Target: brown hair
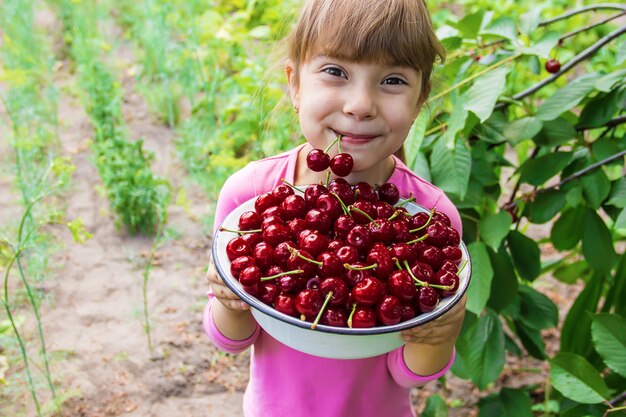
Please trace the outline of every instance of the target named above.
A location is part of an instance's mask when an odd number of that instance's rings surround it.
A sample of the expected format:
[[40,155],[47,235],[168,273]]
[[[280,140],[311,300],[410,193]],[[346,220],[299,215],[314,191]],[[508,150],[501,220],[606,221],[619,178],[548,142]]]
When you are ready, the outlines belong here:
[[292,60],[297,74],[299,66],[314,54],[321,53],[341,59],[366,62],[381,62],[410,67],[418,71],[422,78],[420,97],[420,105],[425,102],[430,92],[430,81],[433,65],[438,59],[442,63],[445,59],[445,50],[434,33],[429,13],[423,0],[307,0],[303,8],[296,25],[287,39],[288,57]]

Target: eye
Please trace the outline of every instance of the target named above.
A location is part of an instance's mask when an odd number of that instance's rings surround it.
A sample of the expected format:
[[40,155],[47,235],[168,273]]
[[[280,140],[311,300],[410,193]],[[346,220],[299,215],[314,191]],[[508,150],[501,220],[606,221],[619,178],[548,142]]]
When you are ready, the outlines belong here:
[[388,85],[408,85],[408,83],[402,79],[397,77],[388,77],[390,78],[386,78],[383,82],[383,84]]
[[344,77],[346,76],[344,71],[337,67],[326,67],[328,68],[324,68],[323,71],[328,74],[335,77]]

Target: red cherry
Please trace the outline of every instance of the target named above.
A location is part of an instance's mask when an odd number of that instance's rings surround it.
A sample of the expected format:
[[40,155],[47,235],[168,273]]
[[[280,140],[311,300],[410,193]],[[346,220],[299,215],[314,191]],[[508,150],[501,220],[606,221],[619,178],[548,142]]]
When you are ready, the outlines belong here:
[[421,252],[418,256],[420,260],[430,265],[433,270],[438,270],[442,264],[445,259],[444,255],[441,249],[435,246],[430,246]]
[[429,226],[425,229],[428,236],[425,241],[427,243],[435,246],[442,247],[447,244],[448,240],[448,227],[440,222],[436,221],[430,223]]
[[235,259],[231,262],[230,269],[231,273],[234,277],[238,279],[242,271],[246,268],[250,266],[256,266],[255,259],[250,256],[242,256]]
[[394,214],[395,210],[392,205],[386,202],[382,201],[376,201],[372,203],[376,214],[375,218],[388,219]]
[[359,223],[364,224],[368,224],[371,220],[375,218],[377,213],[373,205],[369,201],[363,200],[359,200],[354,203],[351,207],[350,213],[355,220]]
[[383,219],[378,219],[374,222],[369,222],[368,226],[371,232],[373,240],[377,242],[381,242],[385,244],[388,244],[392,242],[394,238],[394,230],[392,224],[389,220]]
[[414,299],[417,293],[417,290],[412,278],[406,271],[402,270],[398,270],[391,275],[388,280],[388,286],[389,292],[393,295],[397,297],[404,302],[409,302]]
[[354,165],[354,162],[352,156],[346,153],[341,153],[334,156],[330,161],[330,168],[332,172],[336,175],[340,177],[345,177],[351,173]]
[[279,293],[276,297],[274,301],[274,308],[278,311],[282,313],[286,314],[290,316],[297,316],[298,312],[295,307],[295,295],[287,293]]
[[329,193],[324,193],[319,196],[315,204],[315,208],[327,214],[333,221],[337,218],[342,214],[342,210],[341,205],[337,197]]
[[308,280],[300,274],[287,274],[289,275],[284,275],[278,278],[278,282],[277,284],[280,291],[284,293],[295,293],[306,288],[307,282]]
[[270,305],[273,303],[278,293],[278,288],[276,284],[272,282],[261,282],[259,289],[258,298],[264,303]]
[[309,321],[315,318],[321,308],[323,301],[319,290],[313,289],[304,289],[297,294],[295,300],[295,306],[299,313],[303,315]]
[[321,322],[326,325],[338,327],[347,327],[348,314],[345,308],[340,306],[329,306],[323,311]]
[[459,232],[455,229],[451,227],[450,226],[447,230],[447,241],[448,245],[454,246],[458,246],[460,243],[460,237]]
[[335,220],[333,228],[336,236],[341,239],[346,239],[349,233],[357,224],[356,220],[352,217],[348,215],[341,215]]
[[415,214],[410,218],[409,226],[410,230],[421,229],[422,231],[425,227],[432,219],[430,219],[429,214],[424,212],[419,212]]
[[401,304],[398,298],[392,295],[385,295],[382,299],[376,306],[376,314],[379,321],[384,325],[391,325],[399,323],[401,319]]
[[550,59],[546,62],[545,67],[545,69],[550,73],[556,73],[560,70],[561,66],[560,62],[558,60],[554,59]]
[[330,163],[330,159],[329,155],[325,153],[322,149],[312,149],[307,155],[306,161],[307,167],[313,171],[318,172],[324,171],[329,168]]
[[317,257],[317,261],[322,263],[322,265],[318,266],[319,273],[324,277],[328,277],[335,276],[343,274],[345,269],[342,263],[336,255],[329,252],[324,252]]
[[[341,178],[337,178],[331,182],[328,187],[330,193],[336,194],[346,206],[353,204],[355,202],[354,193],[349,185],[346,181]],[[343,180],[342,182],[336,180]]]
[[266,242],[260,242],[254,249],[252,252],[252,255],[255,260],[256,264],[261,268],[265,270],[274,264],[274,248]]
[[328,189],[324,186],[320,184],[315,184],[306,188],[304,195],[305,202],[311,207],[315,207],[318,199],[321,195],[328,192]]
[[353,264],[359,260],[359,255],[358,250],[354,247],[349,245],[345,245],[338,248],[335,254],[344,265],[344,263]]
[[425,313],[434,310],[437,305],[439,301],[439,296],[436,290],[431,287],[428,286],[424,287],[419,287],[418,292],[416,305],[421,312]]
[[332,226],[332,220],[330,216],[325,212],[317,209],[310,209],[305,216],[305,220],[307,227],[316,230],[321,233],[325,234],[329,232]]
[[308,234],[300,240],[300,249],[305,251],[309,253],[312,257],[316,257],[324,251],[327,247],[328,239],[322,234],[315,232]]
[[279,265],[286,267],[287,261],[291,254],[290,248],[296,247],[292,241],[288,240],[289,241],[282,242],[277,245],[274,250],[274,259],[277,263]]
[[[363,279],[372,277],[372,273],[371,269],[347,269],[344,275],[345,280],[348,285],[352,288],[362,281]],[[363,268],[368,266],[363,262],[357,262],[350,264],[352,268]]]
[[324,299],[330,291],[334,292],[329,302],[330,306],[336,306],[343,305],[348,300],[349,292],[348,287],[344,281],[338,278],[334,277],[329,277],[321,281],[320,287],[320,291]]
[[237,237],[228,241],[226,248],[226,253],[228,258],[231,262],[235,259],[241,256],[251,255],[252,251],[248,243],[241,237]]
[[281,204],[281,207],[284,213],[284,219],[289,220],[296,218],[303,218],[308,210],[308,207],[303,197],[299,195],[294,194],[286,197]]
[[442,297],[446,297],[454,294],[458,290],[459,284],[459,277],[454,273],[447,271],[441,271],[436,275],[437,280],[437,284],[447,287],[452,287],[448,289],[439,289],[440,293]]
[[353,301],[362,306],[373,306],[383,297],[385,288],[382,282],[376,278],[372,277],[365,277],[353,287],[351,293]]
[[264,242],[265,241],[274,247],[283,242],[290,240],[292,237],[290,229],[286,225],[276,224],[270,224],[262,233]]
[[281,219],[281,220],[285,220],[285,216],[283,211],[281,207],[279,206],[273,206],[262,212],[261,216],[263,220],[268,218],[269,217],[277,217]]
[[258,287],[261,283],[262,273],[259,267],[255,265],[249,266],[242,270],[238,279],[242,286],[250,288],[251,287]]
[[446,246],[442,248],[442,249],[445,259],[446,259],[457,262],[461,260],[462,258],[462,253],[461,249],[457,246]]
[[417,312],[414,306],[410,303],[405,303],[401,305],[401,322],[403,322],[409,320],[413,318],[417,315]]
[[259,231],[255,233],[247,233],[242,236],[241,237],[248,243],[251,248],[253,248],[259,243],[263,240],[262,235]]
[[374,311],[371,308],[362,306],[357,306],[352,316],[351,325],[352,328],[370,328],[376,326],[376,319]]
[[399,191],[395,184],[391,183],[385,183],[379,187],[378,191],[378,195],[379,199],[390,204],[391,205],[395,205],[399,200]]
[[240,217],[238,223],[238,228],[243,231],[248,230],[260,229],[261,225],[262,219],[258,212],[252,211],[245,211]]
[[432,216],[432,221],[438,221],[446,225],[446,226],[450,226],[451,222],[448,216],[444,213],[440,211],[435,210]]
[[413,238],[409,232],[409,228],[408,223],[406,220],[395,219],[391,222],[392,226],[394,235],[394,242],[407,242]]
[[307,228],[307,225],[305,220],[300,218],[296,218],[291,220],[290,219],[287,223],[287,227],[288,226],[292,233],[292,235],[297,236],[299,233]]
[[394,243],[391,247],[392,256],[398,259],[401,264],[406,261],[410,264],[414,263],[417,259],[417,252],[414,246],[402,242],[400,243]]
[[360,182],[355,185],[353,189],[356,200],[365,200],[371,203],[378,201],[378,195],[374,189],[369,183],[365,182]]
[[349,244],[355,247],[359,252],[363,253],[367,252],[373,243],[372,235],[370,231],[367,226],[361,225],[357,225],[349,232],[345,240]]
[[370,265],[376,264],[377,266],[372,271],[375,276],[380,279],[387,279],[394,269],[394,262],[389,252],[371,250],[368,254],[366,259],[366,263]]
[[311,254],[304,250],[294,250],[289,257],[287,261],[287,270],[301,270],[303,271],[301,275],[307,279],[315,275],[317,268],[316,264],[310,261],[314,259],[314,258]]
[[277,199],[281,203],[287,196],[295,194],[294,193],[294,191],[292,187],[286,184],[282,183],[276,186],[271,192]]
[[457,263],[446,258],[442,264],[440,268],[440,271],[449,271],[455,274],[457,273],[458,269]]
[[259,195],[255,201],[254,206],[257,213],[261,214],[267,209],[277,205],[281,202],[270,192]]
[[434,275],[434,271],[430,265],[420,261],[416,261],[410,268],[413,275],[421,281],[432,282],[433,277]]

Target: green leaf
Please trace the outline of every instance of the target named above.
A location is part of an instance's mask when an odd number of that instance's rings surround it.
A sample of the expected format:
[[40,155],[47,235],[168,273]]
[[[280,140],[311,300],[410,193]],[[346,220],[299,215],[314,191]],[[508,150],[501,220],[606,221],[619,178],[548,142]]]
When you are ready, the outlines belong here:
[[503,388],[498,395],[491,395],[480,400],[479,405],[480,411],[478,417],[532,417],[533,413],[531,409],[532,403],[528,394],[524,389],[519,389]]
[[624,80],[626,77],[626,68],[621,70],[615,71],[604,76],[597,80],[594,86],[596,90],[604,92],[609,92],[613,87],[616,83]]
[[464,108],[467,98],[465,94],[454,102],[454,106],[452,112],[448,121],[448,125],[445,132],[442,137],[443,141],[447,150],[453,150],[457,139],[457,134],[462,131],[466,124],[468,117],[468,111]]
[[618,109],[618,101],[619,97],[617,89],[613,92],[608,94],[600,94],[595,97],[586,104],[580,115],[577,125],[578,128],[585,128],[600,127],[604,125],[612,119],[613,115],[617,113]]
[[506,16],[498,19],[488,25],[485,29],[481,31],[481,34],[489,34],[498,36],[513,41],[517,39],[517,36],[515,22],[512,18]]
[[522,319],[524,323],[535,329],[541,330],[549,328],[556,327],[558,323],[558,310],[555,304],[547,297],[533,288],[525,285],[521,285],[519,291],[521,300],[520,311]]
[[563,266],[559,266],[554,272],[554,277],[560,281],[567,284],[571,284],[575,283],[579,279],[585,280],[591,271],[588,264],[585,260],[580,260]]
[[616,219],[614,226],[614,229],[618,232],[623,236],[625,236],[626,234],[626,208],[620,212],[620,213]]
[[506,87],[506,77],[511,68],[502,66],[478,78],[476,81],[465,94],[466,97],[464,109],[473,112],[479,118],[482,123],[490,117],[496,104],[497,100],[504,91]]
[[561,145],[577,137],[577,133],[573,124],[563,118],[556,118],[558,119],[548,121],[543,123],[543,128],[533,140],[539,145],[552,147]]
[[504,366],[505,361],[504,340],[504,333],[498,315],[492,311],[487,310],[485,314],[481,317],[475,327],[473,327],[467,336],[470,341],[468,345],[469,351],[466,352],[468,360],[472,373],[472,381],[482,390],[490,383],[496,380],[500,374]]
[[580,178],[580,182],[582,186],[584,194],[592,209],[598,209],[604,200],[608,197],[611,188],[611,184],[603,170],[597,168],[597,170]]
[[512,217],[505,211],[501,211],[497,213],[488,213],[480,220],[479,229],[481,240],[483,241],[495,251],[497,251],[502,241],[507,235],[512,224]]
[[573,157],[572,152],[553,152],[534,159],[529,159],[525,161],[521,167],[520,174],[520,180],[535,186],[539,186],[546,182],[546,181],[559,173],[569,164]]
[[441,40],[442,45],[443,45],[446,50],[446,51],[450,52],[454,51],[458,49],[462,46],[462,41],[463,41],[462,37],[454,36],[450,37],[448,37]]
[[488,302],[488,306],[496,311],[500,311],[508,306],[517,296],[519,286],[516,274],[509,254],[502,245],[496,253],[489,251],[489,255],[493,271],[493,278],[490,291],[490,297]]
[[626,62],[626,41],[622,41],[620,45],[617,50],[617,53],[615,65],[617,66],[621,65],[625,60]]
[[549,59],[550,57],[550,53],[558,43],[560,36],[559,32],[552,31],[548,31],[533,45],[529,47],[522,47],[518,49],[519,52],[528,55],[539,56],[537,57]]
[[573,407],[563,411],[560,415],[560,417],[605,417],[608,407],[603,404],[578,404]]
[[566,194],[559,190],[547,190],[549,191],[538,194],[537,195],[534,201],[527,206],[528,213],[528,217],[533,223],[542,224],[549,221],[565,206]]
[[526,323],[520,320],[515,320],[515,327],[518,336],[524,347],[530,355],[541,360],[546,360],[545,343],[539,330],[527,325]]
[[431,157],[430,164],[433,181],[437,186],[446,192],[457,195],[461,201],[466,195],[471,169],[471,155],[469,149],[463,140],[458,140],[453,151],[447,149],[444,141],[440,140],[435,143]]
[[549,361],[551,365],[550,377],[554,387],[566,397],[580,403],[589,404],[600,403],[609,397],[608,388],[599,374],[593,366],[584,358],[573,353],[565,352],[561,352]]
[[448,407],[445,401],[442,397],[437,394],[435,394],[428,397],[424,410],[421,414],[422,417],[448,417]]
[[580,77],[559,90],[545,101],[539,108],[536,116],[541,120],[545,121],[554,120],[564,112],[573,108],[594,89],[595,82],[599,79],[598,73],[590,73]]
[[536,242],[517,231],[513,230],[509,234],[507,239],[515,267],[523,278],[529,281],[533,280],[539,275],[540,269],[540,251]]
[[480,242],[473,242],[467,246],[472,264],[472,273],[470,283],[467,292],[467,310],[477,315],[481,313],[485,307],[489,298],[490,294],[491,283],[493,278],[493,271],[487,249],[484,243]]
[[626,177],[618,180],[613,183],[612,189],[610,193],[610,196],[606,204],[621,208],[626,208]]
[[622,376],[626,378],[626,318],[613,314],[602,313],[595,316],[592,323],[592,333],[593,341],[597,351],[600,355],[608,367]]
[[585,215],[583,225],[582,250],[584,256],[592,268],[601,273],[606,274],[611,270],[616,260],[616,256],[611,235],[604,221],[593,210],[587,209]]
[[554,224],[551,231],[551,240],[555,248],[562,251],[573,249],[581,239],[583,234],[582,229],[580,226],[583,222],[585,214],[585,210],[584,206],[577,206],[566,210],[565,210]]
[[541,20],[541,10],[537,7],[532,8],[521,16],[520,21],[519,27],[522,34],[529,36],[537,29]]
[[592,352],[592,347],[589,342],[591,338],[591,316],[596,313],[601,295],[605,279],[605,276],[597,273],[591,277],[581,293],[579,294],[566,317],[562,327],[560,344],[561,350],[576,353],[586,357]]
[[525,118],[516,119],[507,126],[504,131],[504,135],[511,146],[515,146],[519,143],[525,140],[531,139],[541,131],[543,124],[541,121],[534,117],[523,117]]
[[471,39],[475,38],[478,34],[482,25],[484,14],[484,10],[480,10],[475,13],[469,14],[464,16],[460,21],[456,23],[455,27],[462,33],[465,38]]

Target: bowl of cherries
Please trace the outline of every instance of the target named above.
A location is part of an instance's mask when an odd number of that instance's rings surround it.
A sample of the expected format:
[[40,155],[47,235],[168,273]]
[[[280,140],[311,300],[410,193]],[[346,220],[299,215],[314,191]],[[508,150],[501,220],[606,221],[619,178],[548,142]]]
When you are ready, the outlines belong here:
[[401,331],[435,320],[453,307],[468,289],[471,273],[471,264],[466,247],[444,213],[418,205],[410,199],[400,199],[397,187],[390,182],[375,188],[364,182],[352,186],[339,176],[328,183],[297,187],[283,181],[272,190],[241,204],[225,218],[214,237],[212,253],[218,273],[228,287],[250,306],[254,318],[268,334],[290,347],[305,353],[328,358],[351,359],[380,355],[402,346]]

